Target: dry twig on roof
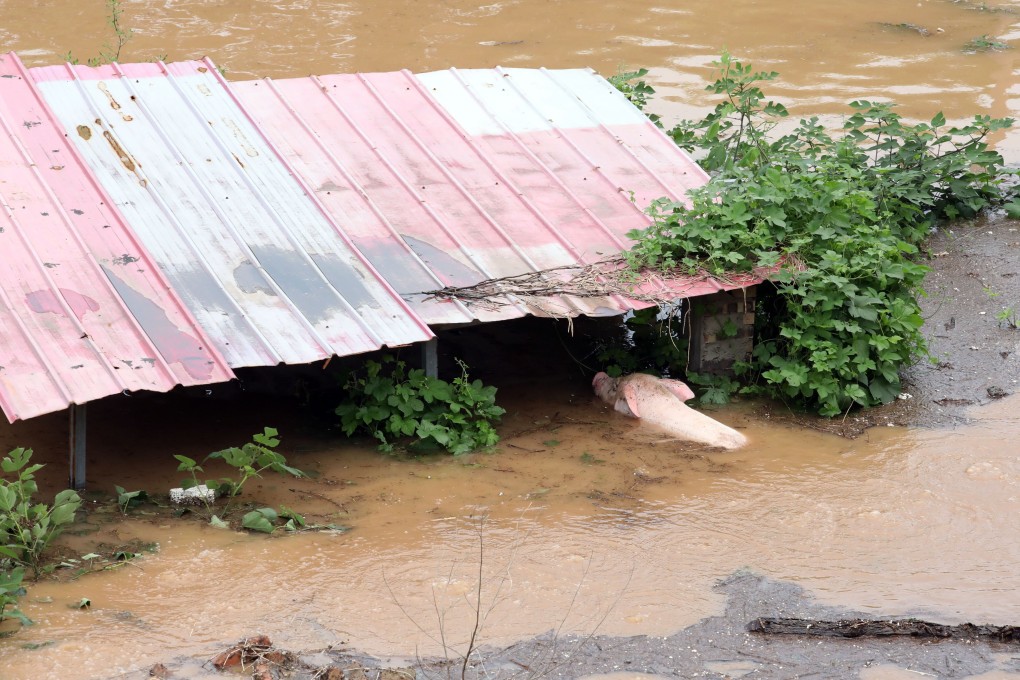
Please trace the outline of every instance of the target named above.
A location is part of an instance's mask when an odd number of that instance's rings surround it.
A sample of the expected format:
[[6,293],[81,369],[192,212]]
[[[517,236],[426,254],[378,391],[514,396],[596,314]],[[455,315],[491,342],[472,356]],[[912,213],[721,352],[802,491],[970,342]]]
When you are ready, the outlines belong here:
[[532,299],[559,296],[587,298],[619,296],[631,300],[660,306],[687,296],[685,292],[706,281],[714,280],[726,287],[732,287],[738,280],[715,276],[706,272],[690,275],[669,272],[633,271],[627,266],[623,257],[616,256],[585,265],[568,265],[510,276],[488,279],[466,286],[451,286],[424,292],[429,297],[441,300],[457,300],[497,307],[509,306],[516,299],[528,302]]

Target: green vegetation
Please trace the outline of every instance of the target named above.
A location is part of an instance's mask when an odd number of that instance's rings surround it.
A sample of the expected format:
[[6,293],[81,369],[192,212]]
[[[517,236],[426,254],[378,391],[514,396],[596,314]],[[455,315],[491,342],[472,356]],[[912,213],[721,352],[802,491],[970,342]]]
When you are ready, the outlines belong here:
[[24,576],[24,567],[17,567],[10,569],[0,566],[0,622],[11,619],[20,621],[22,625],[29,625],[33,622],[17,608],[17,602],[26,592],[22,584]]
[[379,450],[392,452],[395,438],[412,437],[417,440],[413,446],[418,450],[443,449],[455,455],[494,445],[500,440],[492,424],[506,412],[495,404],[496,388],[469,379],[467,366],[458,360],[462,375],[450,382],[428,377],[422,369],[407,369],[405,362],[386,356],[379,362],[366,360],[364,374],[350,372],[343,385],[351,398],[336,409],[344,431],[349,436],[361,431],[380,441]]
[[596,359],[610,377],[618,377],[625,374],[644,371],[680,374],[686,367],[689,341],[685,335],[677,310],[664,310],[654,307],[635,311],[626,317],[624,324],[625,337],[608,339],[600,342],[597,348]]
[[965,44],[963,51],[971,53],[993,51],[998,51],[1010,49],[1010,45],[1002,41],[996,40],[985,34],[972,39]]
[[308,527],[306,521],[303,516],[285,506],[281,506],[278,511],[268,507],[260,508],[249,512],[242,518],[242,526],[247,529],[271,534],[275,529],[277,521],[284,521],[282,528],[288,531],[297,531]]
[[[107,14],[107,25],[112,30],[113,39],[105,42],[97,57],[93,57],[86,60],[87,65],[94,67],[119,61],[121,53],[124,47],[133,37],[133,29],[122,27],[121,18],[123,13],[122,0],[106,0]],[[70,52],[63,56],[65,61],[77,65],[80,61]]]
[[50,544],[74,519],[75,514],[81,504],[78,494],[72,490],[60,491],[55,497],[52,505],[33,502],[32,496],[39,491],[34,475],[43,465],[30,463],[32,449],[16,448],[0,461],[0,467],[5,475],[14,475],[13,480],[0,478],[0,561],[0,567],[5,561],[32,568],[34,574],[38,575],[42,554]]
[[[191,477],[182,481],[182,487],[186,489],[203,485],[217,496],[224,496],[229,499],[224,514],[230,510],[230,501],[240,494],[245,484],[252,478],[257,477],[261,478],[263,472],[269,471],[300,477],[307,476],[304,472],[287,464],[287,458],[275,450],[280,442],[276,428],[265,427],[263,432],[254,434],[251,441],[239,447],[232,447],[209,454],[205,460],[221,460],[229,466],[236,469],[238,476],[200,481],[197,474],[205,470],[195,459],[175,453],[174,457],[179,463],[178,470],[189,473]],[[208,510],[212,508],[212,501],[204,496],[200,498]],[[220,518],[214,516],[210,522],[218,526],[225,524]]]
[[[110,551],[105,555],[93,551],[78,558],[65,557],[59,563],[49,566],[48,569],[64,569],[71,570],[70,580],[76,580],[85,575],[101,571],[109,571],[120,568],[142,555],[125,548]],[[154,544],[143,548],[148,552],[155,552],[157,548]]]
[[131,491],[127,491],[119,485],[115,485],[115,490],[117,494],[117,503],[121,513],[126,515],[130,508],[135,507],[148,499],[148,495],[146,491],[142,490]]
[[[641,79],[649,73],[647,69],[642,68],[635,71],[621,72],[608,78],[609,82],[625,96],[634,105],[643,110],[651,97],[654,93],[654,89]],[[646,112],[648,118],[661,127],[660,118],[657,114]]]
[[228,478],[222,479],[219,487],[220,491],[231,498],[240,494],[246,482],[253,477],[261,477],[261,473],[267,470],[300,478],[306,476],[304,472],[288,465],[285,457],[274,449],[280,444],[276,428],[265,427],[263,432],[254,434],[252,442],[246,443],[239,447],[232,447],[210,454],[207,458],[221,460],[237,470],[239,476],[236,480]]
[[57,494],[52,505],[32,501],[38,489],[34,474],[44,466],[30,463],[32,449],[16,448],[0,461],[0,468],[6,478],[0,477],[0,622],[13,618],[25,625],[32,623],[17,607],[17,600],[26,593],[22,584],[26,567],[31,568],[34,576],[39,576],[42,555],[54,539],[72,522],[82,501],[73,490],[64,490]]
[[699,402],[705,405],[719,405],[728,403],[731,395],[741,388],[740,383],[724,375],[699,374],[692,372],[686,372],[686,381],[691,388],[699,393],[698,398]]
[[758,84],[777,78],[723,54],[716,66],[719,78],[707,89],[723,99],[703,121],[683,121],[668,132],[677,144],[699,156],[701,165],[714,175],[708,186],[689,192],[690,206],[661,199],[648,208],[655,224],[629,235],[636,241],[628,257],[633,268],[649,267],[726,277],[728,272],[758,271],[767,273],[774,287],[774,298],[759,303],[755,350],[750,362],[736,366],[746,384],[742,391],[768,395],[831,416],[857,405],[869,406],[890,401],[900,392],[899,367],[927,354],[917,296],[927,268],[916,261],[918,246],[941,220],[968,217],[1004,198],[1002,157],[987,147],[988,134],[1012,125],[1012,120],[979,116],[963,127],[948,126],[942,113],[916,126],[905,123],[889,103],[853,101],[840,135],[830,134],[816,118],[806,119],[786,134],[777,134],[777,124],[789,115],[784,105],[766,99]]
[[182,480],[182,487],[186,489],[204,485],[218,495],[233,498],[240,494],[246,482],[253,477],[259,477],[267,470],[299,477],[307,476],[302,471],[287,465],[287,459],[274,449],[279,445],[278,432],[275,428],[265,427],[263,432],[254,434],[252,442],[245,443],[240,447],[232,447],[209,454],[205,460],[220,459],[228,465],[237,469],[238,478],[228,477],[199,481],[197,473],[204,472],[204,468],[194,459],[177,453],[173,457],[179,461],[178,470],[190,473],[192,478]]
[[996,314],[996,319],[1000,327],[1004,327],[1013,330],[1020,328],[1020,320],[1017,313],[1013,307],[1006,307]]

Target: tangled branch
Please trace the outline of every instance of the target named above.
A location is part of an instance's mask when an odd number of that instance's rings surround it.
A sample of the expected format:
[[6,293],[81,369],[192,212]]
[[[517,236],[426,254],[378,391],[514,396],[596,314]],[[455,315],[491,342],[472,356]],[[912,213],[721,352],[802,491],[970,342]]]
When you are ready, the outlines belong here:
[[[616,256],[585,265],[579,264],[556,267],[515,275],[489,279],[465,286],[451,286],[424,292],[429,298],[446,301],[453,300],[495,308],[523,304],[549,310],[541,304],[555,297],[588,299],[593,298],[620,297],[628,301],[660,306],[688,296],[690,291],[708,281],[716,281],[720,289],[748,285],[755,282],[753,275],[716,276],[704,271],[691,275],[674,272],[633,271],[622,256]],[[554,316],[569,316],[566,314],[550,314]]]

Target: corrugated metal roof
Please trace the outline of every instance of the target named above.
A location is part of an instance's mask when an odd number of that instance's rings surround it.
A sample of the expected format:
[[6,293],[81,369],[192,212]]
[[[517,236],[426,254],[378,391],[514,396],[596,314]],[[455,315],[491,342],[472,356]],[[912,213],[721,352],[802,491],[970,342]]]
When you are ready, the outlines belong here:
[[[0,122],[4,127],[0,187],[6,209],[0,241],[6,267],[0,276],[0,403],[12,421],[120,391],[228,380],[231,367],[299,363],[427,340],[431,325],[488,321],[532,314],[561,316],[613,314],[648,304],[615,296],[509,296],[496,306],[434,299],[429,290],[600,262],[627,249],[626,232],[649,223],[641,208],[662,195],[677,199],[708,179],[699,167],[606,81],[590,70],[452,70],[416,75],[404,71],[226,83],[210,61],[23,69],[14,54],[0,60]],[[645,287],[691,297],[723,288],[714,281],[654,278]]]
[[226,381],[234,375],[165,281],[66,140],[63,126],[53,119],[16,57],[0,55],[0,152],[0,262],[0,405],[9,420],[28,418],[126,390],[168,390],[178,384],[197,384]]
[[300,363],[426,340],[433,336],[427,326],[345,239],[340,228],[310,197],[302,183],[291,173],[233,97],[215,69],[198,61],[175,64],[134,64],[93,68],[70,65],[32,69],[31,75],[80,152],[197,319],[233,367]]
[[[485,280],[596,262],[628,248],[627,232],[651,223],[641,208],[660,196],[682,198],[690,188],[707,182],[706,174],[610,84],[591,70],[450,70],[426,74],[378,73],[230,83],[231,89],[291,165],[315,191],[322,204],[372,262],[405,295],[446,286],[466,286]],[[617,298],[560,297],[492,307],[415,306],[430,324],[463,321],[462,315],[485,321],[530,313],[543,315],[612,314],[648,304]],[[698,295],[721,290],[716,282],[683,278],[668,285],[658,278],[647,284],[650,289],[675,289],[682,295]]]

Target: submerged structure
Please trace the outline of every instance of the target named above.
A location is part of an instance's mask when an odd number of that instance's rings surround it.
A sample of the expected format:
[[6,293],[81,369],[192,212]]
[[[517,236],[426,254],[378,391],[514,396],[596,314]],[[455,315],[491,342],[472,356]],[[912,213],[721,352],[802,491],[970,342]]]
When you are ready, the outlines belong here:
[[[434,329],[532,315],[560,317],[613,315],[652,305],[654,299],[687,298],[752,286],[756,279],[648,278],[628,288],[611,285],[628,232],[650,223],[642,208],[661,196],[676,200],[708,180],[704,172],[607,81],[590,70],[496,69],[337,75],[228,83],[210,61],[26,68],[14,53],[0,56],[0,202],[0,407],[11,422],[69,408],[84,450],[84,404],[110,394],[230,381],[237,367],[303,363],[419,342],[434,351]],[[72,486],[84,483],[84,455],[72,473]],[[724,313],[750,313],[746,295],[740,311],[727,302]]]

